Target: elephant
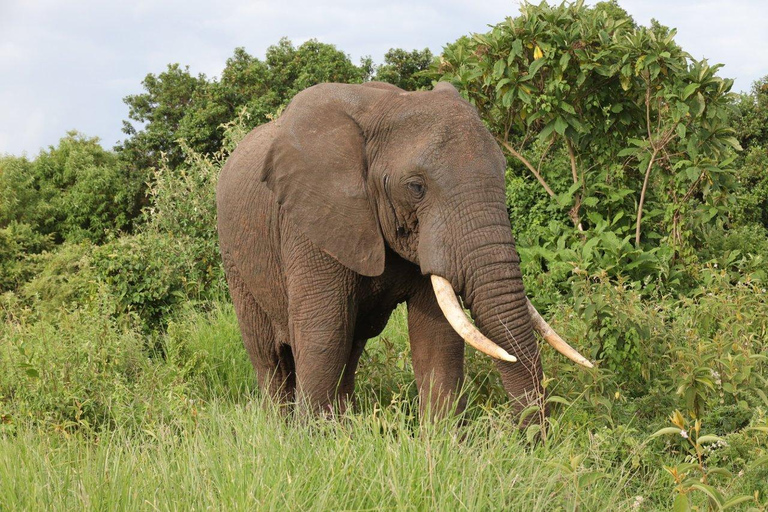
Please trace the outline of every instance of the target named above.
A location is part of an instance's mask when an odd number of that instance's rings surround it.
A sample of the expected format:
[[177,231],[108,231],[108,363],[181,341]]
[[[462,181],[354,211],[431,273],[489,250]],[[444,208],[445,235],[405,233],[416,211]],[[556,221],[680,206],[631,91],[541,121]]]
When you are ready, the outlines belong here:
[[[505,157],[475,110],[450,83],[440,82],[430,91],[408,92],[380,81],[361,84],[317,84],[297,94],[279,117],[252,130],[237,146],[222,169],[216,190],[219,243],[226,279],[245,346],[262,390],[281,404],[296,404],[318,415],[343,411],[352,405],[356,370],[367,340],[381,333],[399,302],[407,304],[409,341],[422,414],[430,416],[463,409],[464,342],[495,358],[506,391],[517,412],[542,401],[542,366],[535,330],[564,354],[589,367],[590,363],[552,331],[526,297],[505,198]],[[474,325],[467,317],[457,295],[475,320]]]

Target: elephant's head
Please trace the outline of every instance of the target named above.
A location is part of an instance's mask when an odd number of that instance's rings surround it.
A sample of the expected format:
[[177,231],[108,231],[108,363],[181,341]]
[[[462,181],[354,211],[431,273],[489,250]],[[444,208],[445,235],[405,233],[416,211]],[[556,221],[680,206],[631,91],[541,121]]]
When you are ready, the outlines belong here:
[[[363,85],[321,84],[299,94],[276,122],[274,139],[262,177],[290,217],[314,243],[349,268],[367,277],[382,274],[385,265],[385,246],[420,267],[422,273],[431,277],[440,306],[453,326],[468,343],[496,358],[507,393],[522,408],[541,397],[542,370],[538,346],[533,333],[535,328],[567,355],[584,364],[590,364],[559,338],[539,316],[526,297],[505,202],[505,158],[473,107],[448,83],[439,83],[433,91],[407,92],[388,84],[371,83]],[[476,321],[477,329],[467,320],[454,294],[460,295]]]

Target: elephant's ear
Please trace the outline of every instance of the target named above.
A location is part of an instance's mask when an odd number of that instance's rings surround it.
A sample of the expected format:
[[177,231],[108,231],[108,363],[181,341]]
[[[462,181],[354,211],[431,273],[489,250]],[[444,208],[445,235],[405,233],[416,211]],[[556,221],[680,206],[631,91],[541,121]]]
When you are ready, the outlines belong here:
[[314,243],[342,264],[358,273],[368,276],[380,275],[384,270],[385,249],[377,218],[368,196],[365,181],[367,173],[363,130],[353,118],[364,106],[354,94],[355,89],[329,84],[309,89],[299,94],[275,123],[276,133],[260,177],[275,194],[286,215]]

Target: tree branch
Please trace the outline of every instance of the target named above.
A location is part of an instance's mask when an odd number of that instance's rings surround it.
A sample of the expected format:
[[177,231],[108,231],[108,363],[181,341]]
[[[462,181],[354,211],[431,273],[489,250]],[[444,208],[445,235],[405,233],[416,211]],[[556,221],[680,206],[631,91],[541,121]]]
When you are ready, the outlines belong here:
[[635,241],[635,245],[638,249],[640,244],[641,222],[644,202],[647,188],[651,171],[658,151],[654,149],[649,162],[645,175],[638,208],[636,224]]
[[[569,213],[569,215],[574,225],[578,230],[580,232],[584,232],[583,227],[580,221],[580,209],[582,198],[581,194],[576,194],[574,204]],[[578,175],[576,157],[574,149],[570,139],[566,138],[566,145],[568,150],[571,168],[573,183],[578,184]]]
[[546,182],[538,170],[532,166],[530,162],[518,152],[507,142],[503,140],[497,138],[498,142],[509,152],[529,169],[548,193],[550,197],[554,197],[556,195]]

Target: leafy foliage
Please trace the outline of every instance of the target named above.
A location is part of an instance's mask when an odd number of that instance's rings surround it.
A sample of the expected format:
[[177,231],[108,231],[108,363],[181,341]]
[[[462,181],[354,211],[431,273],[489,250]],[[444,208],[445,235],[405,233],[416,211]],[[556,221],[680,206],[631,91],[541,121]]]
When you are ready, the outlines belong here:
[[117,156],[101,147],[97,138],[89,138],[71,131],[54,147],[42,152],[32,161],[22,158],[8,157],[0,160],[0,189],[3,193],[0,203],[0,226],[6,226],[13,222],[28,224],[39,234],[51,236],[55,242],[88,240],[100,242],[117,233],[131,229],[133,220],[138,214],[138,201],[141,183],[122,166]]
[[138,128],[128,121],[123,121],[123,130],[129,137],[119,149],[138,169],[148,169],[157,166],[163,154],[176,166],[183,158],[177,142],[179,126],[187,111],[191,107],[197,91],[202,88],[207,81],[205,75],[191,76],[188,65],[183,68],[178,64],[170,64],[165,71],[156,75],[149,73],[142,82],[144,93],[127,96],[124,101],[129,108],[128,119],[142,124]]
[[[716,76],[718,67],[694,60],[674,42],[675,32],[655,23],[651,28],[637,27],[629,17],[606,4],[590,8],[581,2],[556,6],[523,4],[520,15],[495,26],[489,33],[461,39],[446,48],[432,75],[436,78],[451,81],[478,110],[510,158],[514,177],[535,178],[560,211],[568,216],[574,229],[566,243],[569,250],[614,253],[622,271],[634,276],[660,275],[671,258],[692,258],[692,236],[731,207],[733,149],[741,148],[728,124],[732,97],[729,93],[732,82]],[[654,268],[647,263],[662,256],[666,262]],[[673,249],[664,254],[657,251],[661,241]]]
[[12,221],[8,226],[0,229],[0,292],[14,289],[26,281],[31,277],[30,269],[25,263],[29,255],[40,253],[51,245],[49,237],[38,233],[29,225]]
[[434,57],[429,48],[422,50],[415,50],[408,52],[402,49],[391,49],[384,55],[384,63],[376,71],[375,80],[391,83],[407,91],[426,89],[431,86],[432,80],[425,72],[429,69]]

